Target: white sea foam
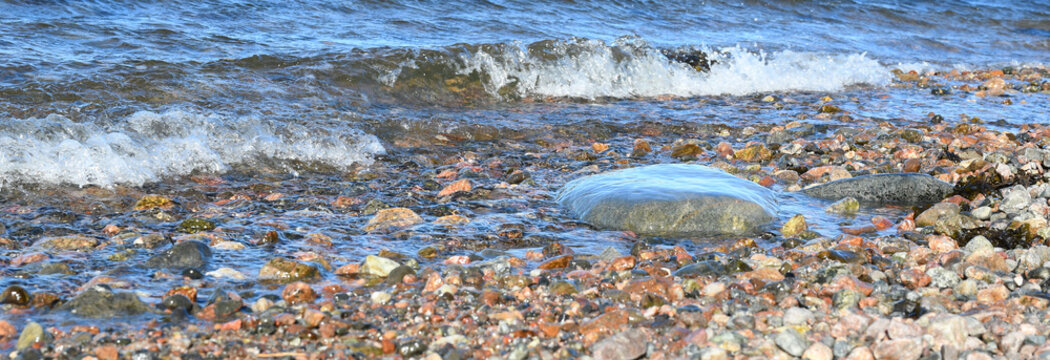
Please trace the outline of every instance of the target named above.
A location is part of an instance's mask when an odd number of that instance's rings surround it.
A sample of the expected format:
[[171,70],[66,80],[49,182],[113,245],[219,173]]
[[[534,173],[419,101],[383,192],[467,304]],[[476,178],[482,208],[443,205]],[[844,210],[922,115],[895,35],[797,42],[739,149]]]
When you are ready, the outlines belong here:
[[194,172],[221,173],[236,164],[248,164],[263,160],[316,162],[342,168],[357,164],[370,165],[373,155],[385,151],[376,137],[351,129],[339,130],[267,121],[249,117],[231,119],[214,115],[208,116],[180,111],[162,113],[138,112],[121,121],[111,123],[75,122],[61,116],[53,115],[43,119],[14,120],[10,119],[0,122],[0,180],[4,183],[31,183],[111,186],[117,184],[140,185],[170,176],[186,175]]
[[772,53],[754,52],[737,47],[707,51],[717,62],[706,72],[699,72],[684,64],[671,61],[654,49],[643,44],[631,43],[608,44],[592,40],[554,45],[541,57],[534,56],[526,48],[510,46],[498,53],[479,51],[463,55],[459,74],[478,72],[487,75],[486,89],[495,97],[503,86],[513,85],[520,96],[544,96],[590,98],[605,97],[623,98],[660,96],[743,95],[766,92],[807,91],[838,91],[852,85],[884,85],[891,80],[890,70],[865,54],[831,55],[805,52],[785,51]]

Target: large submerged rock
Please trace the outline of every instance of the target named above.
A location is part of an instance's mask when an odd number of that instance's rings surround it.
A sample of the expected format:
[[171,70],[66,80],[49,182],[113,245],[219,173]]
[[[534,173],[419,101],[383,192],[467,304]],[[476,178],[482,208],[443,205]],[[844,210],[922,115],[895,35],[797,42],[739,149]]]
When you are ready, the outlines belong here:
[[661,236],[723,236],[755,233],[775,219],[777,203],[773,192],[752,182],[738,178],[720,170],[700,165],[669,164],[638,167],[589,176],[569,182],[558,194],[557,200],[584,221],[600,228],[632,231],[639,234]]
[[954,190],[954,186],[926,174],[906,173],[891,173],[868,175],[838,180],[801,190],[804,194],[814,197],[829,200],[837,200],[848,197],[853,197],[865,204],[874,205],[923,206],[940,202]]

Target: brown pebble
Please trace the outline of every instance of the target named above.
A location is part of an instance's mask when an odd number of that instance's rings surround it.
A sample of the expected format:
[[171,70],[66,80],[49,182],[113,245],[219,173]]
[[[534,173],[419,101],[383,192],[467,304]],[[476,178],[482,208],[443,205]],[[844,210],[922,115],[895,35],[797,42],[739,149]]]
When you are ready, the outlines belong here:
[[569,266],[569,265],[573,259],[573,255],[565,255],[553,259],[546,262],[538,266],[539,269],[547,270],[564,268]]
[[903,172],[908,173],[912,173],[921,171],[921,161],[918,159],[909,159],[904,162],[903,167]]
[[286,286],[282,292],[282,297],[288,304],[303,303],[312,303],[316,297],[314,290],[307,284],[303,282],[295,282]]
[[17,334],[17,329],[9,322],[5,320],[0,320],[0,339],[7,338],[11,337]]
[[117,360],[119,357],[119,353],[117,347],[113,345],[105,345],[96,348],[94,352],[95,356],[100,360]]

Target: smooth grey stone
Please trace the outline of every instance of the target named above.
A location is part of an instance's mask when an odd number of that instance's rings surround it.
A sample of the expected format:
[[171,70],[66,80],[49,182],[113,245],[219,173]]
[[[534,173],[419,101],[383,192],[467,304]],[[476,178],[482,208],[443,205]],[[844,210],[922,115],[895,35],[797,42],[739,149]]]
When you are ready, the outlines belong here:
[[861,176],[833,181],[801,190],[804,194],[814,197],[829,200],[836,200],[847,197],[854,197],[862,203],[870,205],[878,205],[922,206],[939,202],[953,192],[954,186],[926,174],[906,173],[894,173],[890,174],[877,174]]
[[631,231],[644,235],[669,236],[717,236],[751,234],[759,231],[774,220],[778,209],[776,199],[772,191],[754,183],[706,166],[682,164],[668,164],[631,168],[584,177],[570,182],[559,192],[556,200],[584,221],[600,228]]

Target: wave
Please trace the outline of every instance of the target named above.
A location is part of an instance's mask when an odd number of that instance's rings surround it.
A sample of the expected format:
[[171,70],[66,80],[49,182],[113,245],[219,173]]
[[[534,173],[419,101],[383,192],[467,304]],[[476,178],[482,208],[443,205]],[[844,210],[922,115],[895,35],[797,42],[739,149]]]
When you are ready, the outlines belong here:
[[[677,49],[673,54],[694,53],[704,58],[702,66],[679,62],[680,57],[668,55],[637,40],[619,41],[612,44],[591,40],[578,40],[565,42],[547,42],[539,54],[533,47],[501,46],[494,50],[482,49],[461,55],[456,64],[456,74],[463,76],[477,76],[488,95],[502,99],[519,97],[624,98],[670,96],[750,95],[755,93],[799,91],[838,91],[854,85],[884,85],[890,81],[889,69],[863,54],[831,55],[805,52],[785,51],[770,53],[749,51],[739,47],[710,50]],[[412,80],[399,78],[399,82]]]
[[160,113],[140,111],[118,122],[89,121],[80,123],[55,114],[41,119],[14,120],[10,119],[0,122],[0,180],[4,184],[23,183],[109,187],[119,184],[138,186],[168,177],[202,173],[221,173],[238,164],[253,165],[277,163],[292,171],[291,163],[317,163],[346,169],[355,164],[370,165],[374,155],[383,153],[384,149],[377,138],[349,128],[311,126],[262,120],[254,117],[232,118],[179,111],[171,111]]

